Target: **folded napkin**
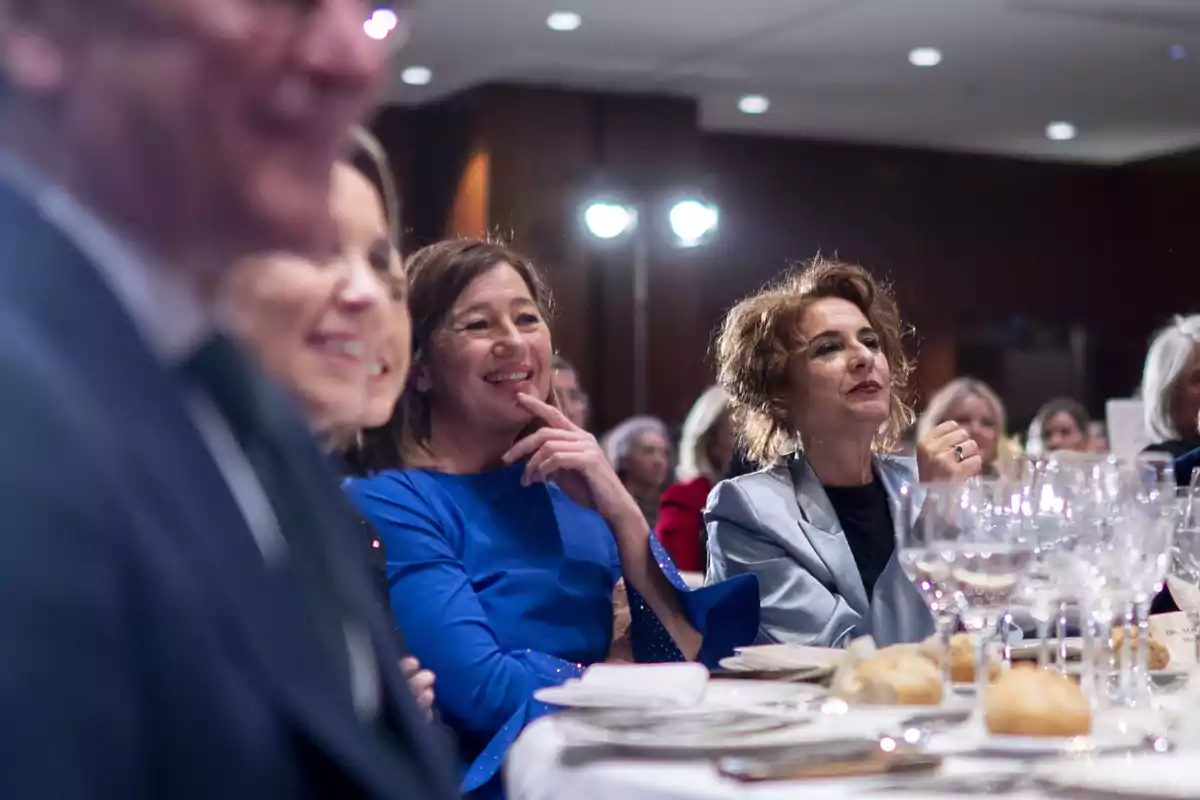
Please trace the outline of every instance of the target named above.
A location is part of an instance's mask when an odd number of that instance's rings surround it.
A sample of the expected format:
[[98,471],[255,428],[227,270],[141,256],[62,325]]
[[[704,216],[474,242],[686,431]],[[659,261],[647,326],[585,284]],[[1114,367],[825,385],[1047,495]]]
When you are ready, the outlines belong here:
[[579,679],[570,680],[563,685],[573,702],[629,708],[691,707],[699,704],[705,697],[709,673],[703,665],[695,663],[638,665],[628,664],[597,664],[588,668]]

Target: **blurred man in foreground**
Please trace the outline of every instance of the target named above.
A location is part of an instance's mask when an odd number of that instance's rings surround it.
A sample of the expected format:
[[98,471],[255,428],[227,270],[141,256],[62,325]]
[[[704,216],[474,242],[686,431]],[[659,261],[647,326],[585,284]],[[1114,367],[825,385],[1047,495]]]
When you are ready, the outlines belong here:
[[[302,424],[217,328],[212,315],[213,291],[228,267],[245,255],[280,250],[322,260],[338,248],[328,203],[331,168],[348,127],[368,109],[393,45],[363,30],[373,5],[357,0],[0,0],[0,442],[0,509],[0,798],[45,798],[451,797],[453,781],[399,674],[388,623],[374,602],[353,519]],[[361,343],[333,335],[310,342],[335,368],[363,356]],[[404,8],[390,33],[404,37]]]

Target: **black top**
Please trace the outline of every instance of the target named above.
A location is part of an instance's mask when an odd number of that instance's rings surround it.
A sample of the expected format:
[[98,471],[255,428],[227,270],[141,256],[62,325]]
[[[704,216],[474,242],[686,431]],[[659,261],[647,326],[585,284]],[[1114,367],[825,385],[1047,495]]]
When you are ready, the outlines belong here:
[[869,485],[854,487],[823,487],[843,529],[857,566],[869,601],[873,596],[875,584],[887,565],[895,549],[895,536],[891,512],[886,491],[881,481],[877,477]]
[[1186,439],[1184,440],[1170,440],[1149,445],[1143,449],[1142,453],[1159,452],[1168,454],[1173,458],[1177,459],[1195,449],[1200,447],[1200,440],[1194,439]]

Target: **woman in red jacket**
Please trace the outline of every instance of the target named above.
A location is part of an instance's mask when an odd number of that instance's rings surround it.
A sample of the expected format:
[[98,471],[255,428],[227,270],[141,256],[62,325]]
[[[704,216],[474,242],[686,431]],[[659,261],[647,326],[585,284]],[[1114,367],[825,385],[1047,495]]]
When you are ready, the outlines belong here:
[[705,572],[707,552],[702,514],[709,492],[728,470],[734,451],[734,433],[729,412],[729,398],[721,387],[713,386],[698,398],[687,416],[682,430],[676,474],[677,482],[668,487],[661,498],[655,533],[682,572]]

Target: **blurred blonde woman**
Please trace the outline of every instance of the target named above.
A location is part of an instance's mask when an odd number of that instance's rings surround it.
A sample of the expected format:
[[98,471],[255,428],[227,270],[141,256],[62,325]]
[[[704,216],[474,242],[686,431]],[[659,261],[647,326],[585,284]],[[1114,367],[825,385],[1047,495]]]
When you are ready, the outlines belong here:
[[995,391],[983,381],[969,377],[961,377],[952,381],[933,394],[917,425],[917,439],[922,439],[942,423],[955,422],[968,433],[979,449],[979,455],[983,465],[982,475],[993,476],[1004,473],[1019,455],[1020,450],[1014,443],[1006,439],[1007,417],[1005,406]]
[[704,572],[707,560],[706,534],[703,523],[703,509],[712,488],[728,471],[734,454],[735,436],[731,421],[729,396],[721,386],[712,386],[697,399],[685,420],[679,446],[679,463],[676,469],[676,481],[663,492],[659,507],[656,534],[682,571]]
[[[403,261],[393,243],[398,226],[397,197],[382,147],[363,129],[352,131],[354,150],[333,167],[329,204],[342,244],[341,252],[326,264],[278,253],[248,260],[233,267],[221,289],[221,308],[226,324],[262,365],[263,369],[289,391],[303,412],[311,430],[331,452],[343,450],[360,429],[381,425],[390,417],[408,374],[411,326]],[[434,676],[409,657],[401,666],[419,702],[428,711],[434,704]],[[373,528],[363,526],[381,597],[387,597],[385,553]]]

